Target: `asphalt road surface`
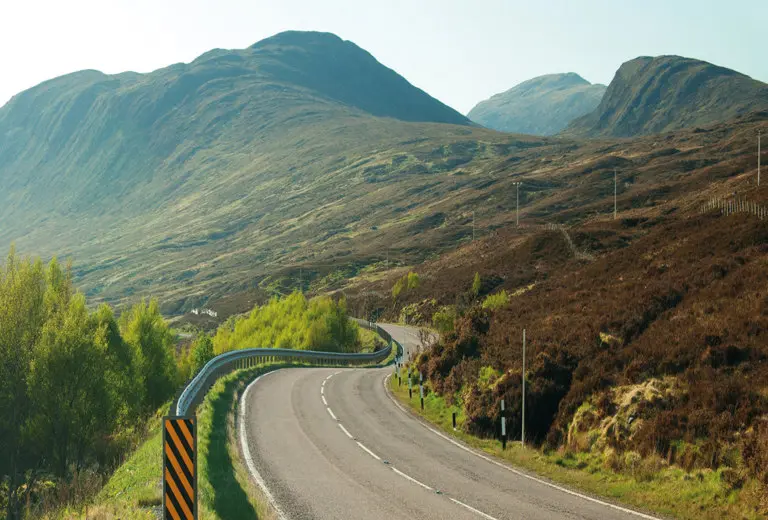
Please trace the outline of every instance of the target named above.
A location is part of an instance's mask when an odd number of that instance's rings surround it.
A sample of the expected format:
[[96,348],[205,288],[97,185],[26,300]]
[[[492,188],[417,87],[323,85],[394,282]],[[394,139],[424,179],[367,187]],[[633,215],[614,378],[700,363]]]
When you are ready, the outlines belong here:
[[[393,369],[330,369],[298,368],[280,370],[263,376],[250,385],[241,404],[241,439],[251,475],[267,492],[282,517],[290,520],[307,519],[381,520],[385,519],[432,520],[522,519],[539,520],[562,519],[594,519],[625,520],[651,517],[606,504],[527,476],[491,458],[477,453],[431,429],[395,403],[385,390],[385,380]],[[419,346],[418,332],[407,327],[383,325],[405,347],[406,355]]]

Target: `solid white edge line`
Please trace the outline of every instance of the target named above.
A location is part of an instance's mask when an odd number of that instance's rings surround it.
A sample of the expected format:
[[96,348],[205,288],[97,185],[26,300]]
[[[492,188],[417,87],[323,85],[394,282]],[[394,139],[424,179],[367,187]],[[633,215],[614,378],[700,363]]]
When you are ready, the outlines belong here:
[[[661,520],[660,518],[649,515],[591,497],[524,473],[471,449],[438,431],[429,426],[420,420],[416,419],[416,422],[428,430],[467,452],[509,471],[517,475],[571,495],[594,503],[649,520]],[[409,412],[399,403],[389,390],[387,384],[392,374],[388,374],[383,381],[385,392],[396,406],[404,413],[413,419],[413,415]]]
[[451,501],[489,520],[499,520],[487,514],[454,498],[448,497]]
[[253,479],[260,488],[277,514],[279,520],[286,520],[285,514],[277,503],[274,497],[267,487],[266,483],[259,473],[252,458],[248,444],[246,428],[246,409],[248,396],[251,389],[262,377],[281,370],[277,369],[261,375],[252,381],[247,387],[241,398],[239,408],[239,433],[241,448],[249,473]]
[[356,441],[357,445],[365,451],[370,455],[377,460],[381,461],[381,458],[361,443],[358,441]]
[[421,482],[406,474],[394,467],[391,467],[392,470],[399,475],[408,480],[428,490],[433,491],[434,491],[434,489],[427,485]]
[[326,407],[327,410],[330,415],[334,420],[338,421],[337,417],[334,414],[330,408],[331,407]]
[[354,440],[354,438],[348,430],[340,423],[338,423],[338,425],[340,428],[349,438]]

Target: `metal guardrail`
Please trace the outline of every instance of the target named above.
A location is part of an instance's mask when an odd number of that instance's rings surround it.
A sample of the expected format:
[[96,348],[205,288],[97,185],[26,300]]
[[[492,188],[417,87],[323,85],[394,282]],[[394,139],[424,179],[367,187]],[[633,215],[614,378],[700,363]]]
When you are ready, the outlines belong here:
[[205,394],[218,378],[227,373],[240,368],[248,368],[262,363],[278,361],[291,362],[307,362],[322,366],[359,365],[379,362],[384,360],[391,354],[393,346],[397,349],[397,355],[402,355],[402,347],[392,339],[391,335],[375,323],[352,318],[360,326],[376,332],[389,343],[386,348],[372,353],[343,353],[266,348],[256,348],[236,350],[224,353],[210,360],[195,376],[182,391],[175,405],[175,415],[180,416],[186,416],[191,414],[202,399]]

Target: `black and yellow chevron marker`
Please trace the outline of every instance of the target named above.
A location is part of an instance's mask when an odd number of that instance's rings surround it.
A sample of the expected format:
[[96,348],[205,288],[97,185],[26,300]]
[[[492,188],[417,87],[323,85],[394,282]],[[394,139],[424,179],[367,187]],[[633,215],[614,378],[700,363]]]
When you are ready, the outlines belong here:
[[197,519],[197,464],[196,421],[194,417],[164,417],[163,442],[163,518],[175,520],[190,520]]

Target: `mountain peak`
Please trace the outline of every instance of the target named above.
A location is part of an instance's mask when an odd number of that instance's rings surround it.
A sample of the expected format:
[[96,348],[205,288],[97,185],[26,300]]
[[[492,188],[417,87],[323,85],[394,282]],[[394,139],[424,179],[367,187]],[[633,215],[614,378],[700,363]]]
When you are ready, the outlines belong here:
[[626,62],[618,69],[601,102],[595,111],[572,122],[567,132],[582,135],[624,137],[665,132],[683,128],[703,125],[734,118],[751,111],[768,107],[768,86],[736,71],[699,60],[673,55],[665,55],[654,57],[642,56]]
[[255,49],[263,48],[272,45],[300,46],[313,45],[322,45],[352,43],[344,40],[332,33],[317,31],[304,31],[291,30],[282,32],[261,40],[249,47]]

